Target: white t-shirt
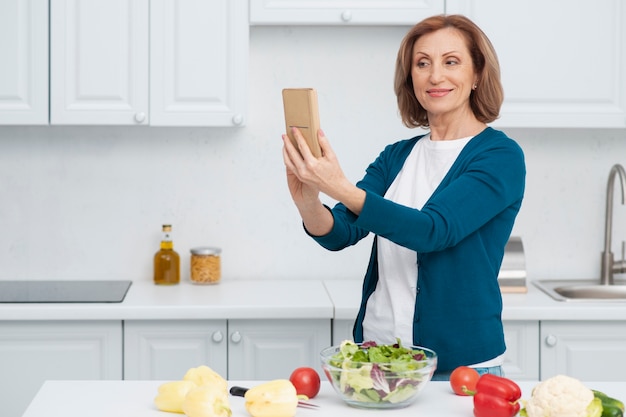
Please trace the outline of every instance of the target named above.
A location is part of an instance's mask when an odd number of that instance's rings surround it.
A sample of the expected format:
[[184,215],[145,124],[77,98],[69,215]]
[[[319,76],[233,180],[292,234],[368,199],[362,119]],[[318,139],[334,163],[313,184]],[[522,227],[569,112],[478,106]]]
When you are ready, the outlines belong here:
[[[379,278],[376,289],[369,298],[363,323],[363,336],[365,341],[373,340],[382,344],[393,344],[398,337],[405,346],[413,346],[413,322],[418,274],[416,252],[394,243],[378,235],[377,253]],[[443,141],[432,141],[428,135],[417,142],[405,162],[401,170],[385,194],[385,198],[406,206],[421,209],[444,178],[462,150],[472,137]],[[501,360],[496,360],[474,365],[493,366],[501,364]]]

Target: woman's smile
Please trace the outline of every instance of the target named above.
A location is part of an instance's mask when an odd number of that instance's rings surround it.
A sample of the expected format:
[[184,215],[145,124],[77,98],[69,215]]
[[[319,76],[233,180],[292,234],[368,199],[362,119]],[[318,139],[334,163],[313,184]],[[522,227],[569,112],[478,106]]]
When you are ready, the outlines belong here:
[[453,90],[451,89],[429,89],[426,91],[429,96],[434,97],[443,97],[445,96]]

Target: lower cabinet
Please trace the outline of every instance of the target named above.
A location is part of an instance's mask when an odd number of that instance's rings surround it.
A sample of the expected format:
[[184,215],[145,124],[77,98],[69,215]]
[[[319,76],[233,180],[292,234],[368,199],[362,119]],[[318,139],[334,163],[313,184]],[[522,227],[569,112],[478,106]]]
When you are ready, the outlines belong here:
[[320,370],[319,352],[330,344],[330,319],[286,319],[234,320],[130,320],[124,322],[124,379],[180,380],[189,368],[207,365],[224,377],[233,380],[261,380],[287,378],[294,369],[301,366],[309,366]]
[[0,321],[0,400],[2,416],[21,416],[45,380],[122,380],[122,321]]
[[539,366],[540,360],[538,347],[539,343],[539,321],[503,321],[504,326],[505,340],[507,348],[504,359],[503,369],[505,376],[514,380],[539,380]]
[[313,367],[321,373],[320,352],[331,344],[330,319],[280,319],[278,320],[229,320],[228,325],[229,337],[228,344],[228,378],[232,380],[260,380],[288,378],[293,370],[298,367],[305,366]]
[[[321,372],[319,353],[325,347],[352,338],[353,320],[306,319],[208,319],[204,320],[146,320],[0,321],[0,393],[1,415],[16,416],[22,415],[29,403],[45,380],[179,380],[189,368],[207,365],[229,380],[262,380],[287,378],[296,367],[311,366]],[[506,376],[515,380],[542,380],[558,374],[566,374],[584,381],[623,381],[626,370],[626,321],[509,321],[503,322],[507,347],[504,366]]]
[[225,378],[227,374],[227,320],[126,320],[124,324],[124,380],[180,380],[189,368],[205,365],[209,366]]
[[332,327],[332,345],[339,345],[342,341],[347,340],[353,340],[353,328],[356,320],[340,319],[334,319]]
[[626,374],[626,322],[622,321],[541,321],[541,343],[540,347],[541,361],[541,379],[546,379],[558,374],[565,374],[585,381],[623,381]]
[[[507,347],[504,360],[503,369],[506,376],[516,380],[535,380],[539,379],[539,353],[538,349],[539,339],[539,321],[504,321],[505,340]],[[342,341],[348,339],[352,340],[352,329],[354,324],[354,320],[333,320],[333,344],[338,344]]]

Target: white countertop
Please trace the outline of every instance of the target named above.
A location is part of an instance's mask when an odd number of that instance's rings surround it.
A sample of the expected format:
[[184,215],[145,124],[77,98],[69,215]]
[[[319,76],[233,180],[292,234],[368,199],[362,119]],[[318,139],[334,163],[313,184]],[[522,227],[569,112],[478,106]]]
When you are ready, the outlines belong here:
[[[626,302],[619,302],[555,301],[528,281],[528,293],[503,293],[503,311],[502,316],[503,320],[626,320]],[[333,302],[336,319],[354,319],[358,311],[361,293],[362,281],[358,280],[328,280],[324,282]]]
[[[186,281],[174,286],[158,286],[149,281],[134,281],[122,303],[94,303],[10,304],[0,303],[0,320],[122,320],[195,319],[277,319],[284,318],[307,319],[343,319],[354,320],[358,311],[362,284],[362,280],[239,280],[224,280],[216,285],[195,285]],[[529,282],[527,293],[503,295],[504,306],[502,318],[507,320],[626,320],[626,302],[562,302],[553,300]]]
[[48,304],[30,303],[0,304],[0,320],[103,320],[158,319],[245,319],[254,318],[265,319],[284,318],[313,319],[320,318],[329,319],[333,317],[333,306],[322,281],[312,280],[228,280],[215,285],[197,285],[187,282],[169,286],[159,286],[147,281],[134,281],[122,303],[56,303]]
[[[157,411],[153,401],[159,385],[165,381],[46,381],[22,417],[152,417],[162,417],[179,415]],[[328,382],[324,381],[319,395],[310,401],[317,404],[321,407],[314,410],[302,408],[297,409],[296,417],[347,417],[369,415],[392,415],[396,417],[412,416],[453,417],[466,417],[472,415],[473,402],[471,397],[456,396],[451,390],[448,382],[430,382],[423,390],[415,402],[407,408],[384,411],[380,410],[365,410],[351,407],[345,404],[332,389]],[[600,390],[611,396],[622,399],[626,390],[626,382],[587,382],[586,387]],[[240,397],[229,397],[233,417],[249,417],[244,405],[244,399]],[[528,398],[537,381],[518,382],[522,390],[522,398]],[[261,382],[243,381],[232,381],[229,386],[236,385],[250,387]]]

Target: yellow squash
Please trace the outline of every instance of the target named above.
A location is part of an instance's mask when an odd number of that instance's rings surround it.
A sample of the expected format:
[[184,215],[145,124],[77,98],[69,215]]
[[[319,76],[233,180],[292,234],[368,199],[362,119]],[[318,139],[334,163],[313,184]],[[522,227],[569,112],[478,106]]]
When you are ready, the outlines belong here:
[[179,413],[183,413],[182,404],[186,396],[192,389],[196,388],[196,384],[191,381],[174,381],[161,384],[158,388],[158,393],[154,400],[155,404],[159,410],[168,412]]
[[184,399],[182,406],[183,412],[189,417],[230,417],[232,413],[228,398],[228,394],[225,390],[217,389],[210,385],[203,385],[191,390]]
[[295,387],[289,380],[283,379],[278,379],[258,385],[248,390],[245,395],[245,407],[252,417],[293,417],[296,413],[296,409],[298,402],[298,398]]
[[196,368],[190,368],[186,373],[182,379],[194,382],[197,386],[206,385],[210,385],[216,389],[227,391],[228,387],[227,381],[219,374],[207,366],[203,365]]

